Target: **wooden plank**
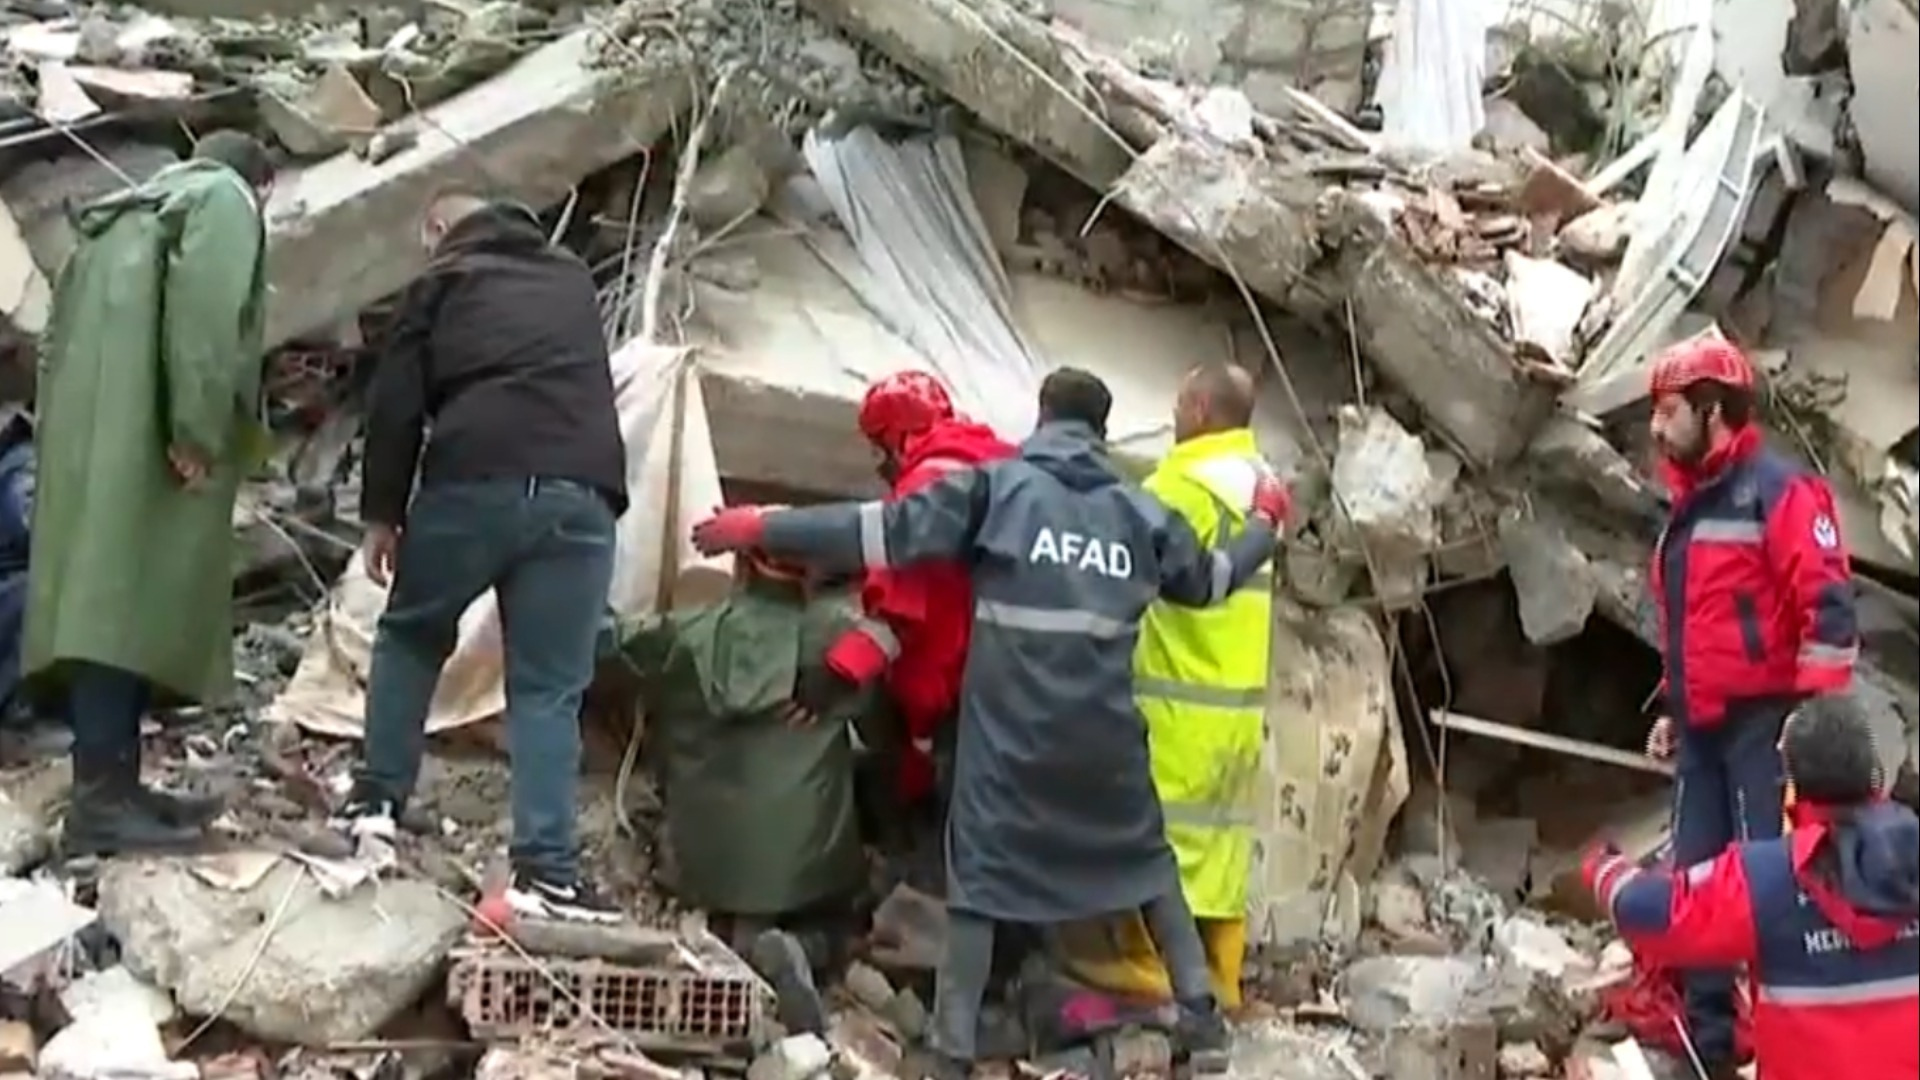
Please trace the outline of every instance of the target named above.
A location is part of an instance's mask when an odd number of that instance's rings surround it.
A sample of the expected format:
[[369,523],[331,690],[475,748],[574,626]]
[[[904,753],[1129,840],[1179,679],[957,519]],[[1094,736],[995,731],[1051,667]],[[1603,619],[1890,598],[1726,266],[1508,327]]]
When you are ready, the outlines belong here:
[[1429,715],[1435,725],[1448,730],[1481,736],[1631,769],[1670,776],[1673,770],[1670,763],[1658,761],[1644,755],[1594,743],[1438,709],[1433,709]]

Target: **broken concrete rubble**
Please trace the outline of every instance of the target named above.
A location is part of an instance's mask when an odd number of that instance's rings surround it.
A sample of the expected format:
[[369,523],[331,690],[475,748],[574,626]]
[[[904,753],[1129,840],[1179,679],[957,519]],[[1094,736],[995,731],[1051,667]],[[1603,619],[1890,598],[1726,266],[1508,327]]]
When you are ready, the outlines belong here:
[[1429,572],[1428,556],[1437,543],[1434,500],[1435,488],[1424,445],[1381,409],[1347,408],[1340,414],[1340,436],[1332,476],[1335,505],[1335,531],[1348,559],[1364,564],[1373,598],[1390,611],[1414,605],[1424,591]]
[[1581,632],[1593,610],[1599,589],[1586,556],[1550,523],[1526,520],[1516,516],[1502,522],[1499,533],[1500,545],[1519,603],[1519,614],[1527,639],[1538,645],[1551,645],[1570,640]]
[[4,792],[0,792],[0,876],[17,873],[40,862],[46,856],[49,846],[49,836],[46,822],[36,813],[18,803]]
[[192,861],[126,862],[109,865],[100,881],[100,918],[120,942],[130,970],[171,992],[184,1010],[197,1016],[220,1015],[259,1038],[313,1045],[368,1039],[426,989],[465,926],[465,918],[431,883],[403,880],[363,887],[340,899],[329,898],[301,864],[282,860],[243,890],[230,889],[204,882]]
[[85,974],[60,991],[60,1002],[70,1015],[77,1016],[90,1011],[99,1011],[112,1007],[123,1001],[139,1004],[132,1015],[148,1015],[154,1025],[165,1025],[174,1019],[179,1011],[169,995],[141,980],[122,964],[110,968]]
[[[1231,147],[1205,144],[1192,134],[1192,122],[1167,114],[1163,96],[1141,81],[1079,52],[1057,35],[998,1],[965,5],[953,0],[892,4],[861,0],[804,0],[819,15],[880,48],[973,111],[986,123],[1043,154],[1096,191],[1114,191],[1116,202],[1166,232],[1201,257],[1282,306],[1325,311],[1333,301],[1352,301],[1354,329],[1369,357],[1415,399],[1446,439],[1479,466],[1513,458],[1550,410],[1551,396],[1518,378],[1509,349],[1462,303],[1457,292],[1393,236],[1376,211],[1333,191],[1321,211],[1322,188],[1310,183],[1312,160],[1272,147],[1259,167]],[[1101,93],[1085,89],[1077,73],[1093,68]],[[1139,148],[1118,142],[1115,128]]]
[[800,1034],[780,1040],[754,1061],[747,1073],[747,1080],[811,1080],[825,1074],[833,1059],[833,1050],[818,1035]]
[[51,311],[51,280],[37,263],[19,222],[10,208],[0,199],[0,336],[36,336],[44,330]]
[[422,204],[436,189],[454,182],[477,183],[540,206],[559,199],[584,175],[650,147],[691,103],[694,88],[688,71],[668,62],[634,71],[608,71],[590,66],[592,30],[581,30],[534,52],[500,75],[424,112],[416,145],[384,163],[372,164],[348,152],[289,173],[277,181],[268,209],[270,231],[268,272],[275,299],[269,310],[267,341],[274,345],[306,333],[325,330],[406,284],[424,267],[425,249],[395,241],[413,235]]
[[169,148],[130,141],[89,140],[100,159],[76,149],[50,159],[25,163],[0,178],[0,202],[4,202],[46,279],[52,282],[71,253],[73,241],[68,215],[69,208],[119,189],[127,178],[143,180],[179,159]]
[[0,937],[0,988],[34,991],[62,969],[74,936],[94,925],[96,913],[67,899],[65,886],[54,878],[38,877],[30,880],[0,875],[0,917],[4,917],[5,935]]

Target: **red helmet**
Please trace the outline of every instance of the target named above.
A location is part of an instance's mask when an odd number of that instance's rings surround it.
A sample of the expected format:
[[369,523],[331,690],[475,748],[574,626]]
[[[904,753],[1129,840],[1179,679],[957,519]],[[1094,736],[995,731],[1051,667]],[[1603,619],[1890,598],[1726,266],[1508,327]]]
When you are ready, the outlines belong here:
[[1754,370],[1745,355],[1733,344],[1716,336],[1701,336],[1677,343],[1658,355],[1651,366],[1650,389],[1653,396],[1681,393],[1694,384],[1704,381],[1718,382],[1737,389],[1752,391],[1755,381]]
[[871,442],[887,451],[898,451],[909,438],[955,416],[955,411],[947,391],[935,377],[925,372],[909,370],[895,373],[877,380],[868,388],[859,410],[858,425],[863,435]]

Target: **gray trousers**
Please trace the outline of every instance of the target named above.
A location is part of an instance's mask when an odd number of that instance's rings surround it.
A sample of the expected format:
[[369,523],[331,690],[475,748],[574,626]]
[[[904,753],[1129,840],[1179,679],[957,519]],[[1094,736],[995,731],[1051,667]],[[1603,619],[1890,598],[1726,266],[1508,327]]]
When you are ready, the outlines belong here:
[[[932,1049],[948,1058],[970,1063],[976,1059],[980,1016],[992,968],[996,929],[996,922],[986,917],[950,908],[945,951],[937,971],[931,1035]],[[1143,907],[1141,914],[1167,969],[1175,1001],[1184,1009],[1211,1011],[1214,1005],[1210,973],[1202,939],[1182,890],[1177,886]]]

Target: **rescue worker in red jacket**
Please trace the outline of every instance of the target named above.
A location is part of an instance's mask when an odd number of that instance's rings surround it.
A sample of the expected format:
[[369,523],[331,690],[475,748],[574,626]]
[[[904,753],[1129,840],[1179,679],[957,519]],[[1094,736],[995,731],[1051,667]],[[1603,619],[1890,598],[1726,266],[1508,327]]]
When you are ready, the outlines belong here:
[[[1825,481],[1764,447],[1754,416],[1754,373],[1744,354],[1722,339],[1693,339],[1656,357],[1651,374],[1652,430],[1672,497],[1672,515],[1656,548],[1651,583],[1661,621],[1667,715],[1656,721],[1648,742],[1653,756],[1676,759],[1673,857],[1677,865],[1704,864],[1735,841],[1778,837],[1782,831],[1784,782],[1776,744],[1784,717],[1810,695],[1841,691],[1848,686],[1858,647],[1854,595],[1831,492]],[[1735,1063],[1735,1020],[1731,972],[1703,972],[1688,976],[1684,987],[1691,1038],[1710,1069]]]
[[[868,570],[860,599],[870,622],[843,635],[828,652],[822,674],[797,688],[797,704],[811,712],[823,711],[852,690],[884,676],[909,738],[901,753],[898,794],[905,806],[921,805],[935,790],[937,757],[945,773],[952,743],[951,720],[956,710],[971,628],[973,600],[967,569],[959,564],[932,563]],[[1011,457],[1015,449],[987,427],[958,415],[946,390],[933,375],[911,369],[883,377],[868,388],[858,414],[858,426],[878,456],[877,470],[896,501],[921,489],[949,471]]]
[[[1611,847],[1589,854],[1585,878],[1625,939],[1649,960],[1678,967],[1745,965],[1752,985],[1752,1036],[1759,1080],[1911,1080],[1920,1074],[1920,821],[1909,807],[1885,799],[1876,789],[1875,747],[1864,716],[1843,696],[1829,695],[1807,701],[1787,722],[1780,750],[1798,793],[1792,832],[1786,837],[1737,843],[1713,859],[1669,871],[1641,869]],[[1708,1063],[1709,1080],[1734,1077],[1731,1065]]]

